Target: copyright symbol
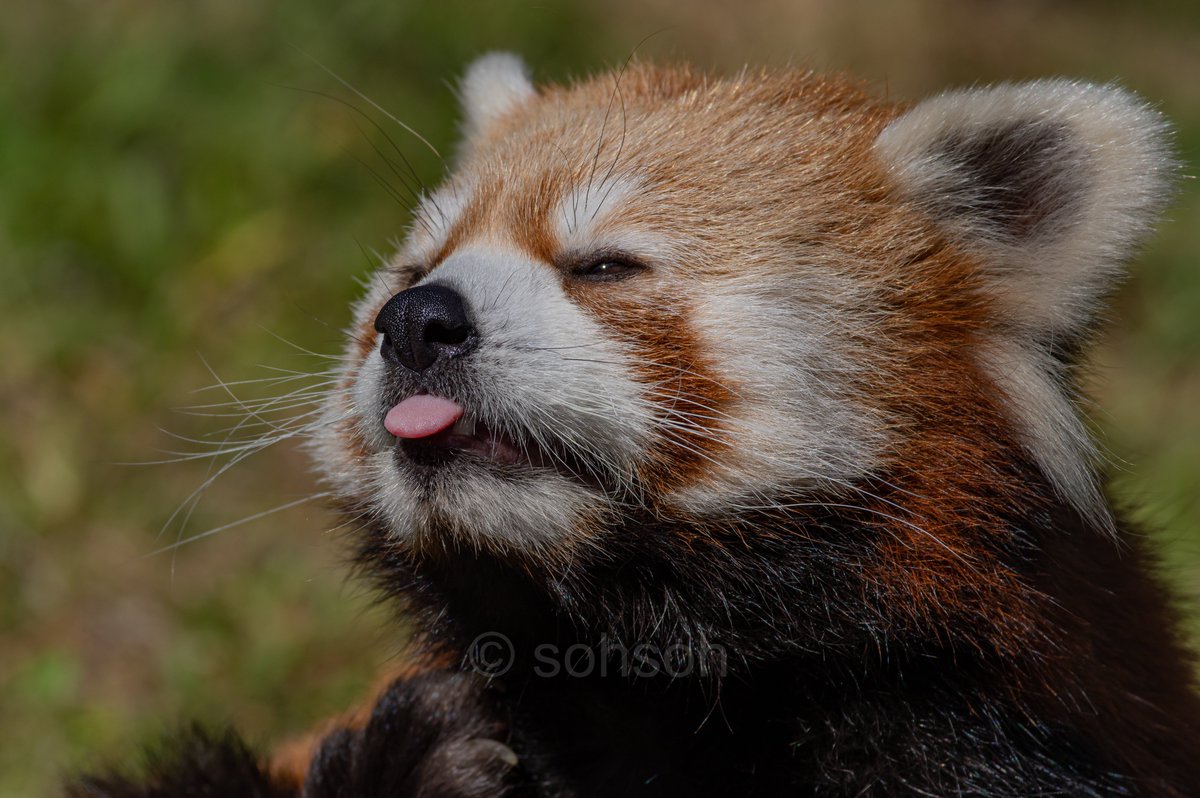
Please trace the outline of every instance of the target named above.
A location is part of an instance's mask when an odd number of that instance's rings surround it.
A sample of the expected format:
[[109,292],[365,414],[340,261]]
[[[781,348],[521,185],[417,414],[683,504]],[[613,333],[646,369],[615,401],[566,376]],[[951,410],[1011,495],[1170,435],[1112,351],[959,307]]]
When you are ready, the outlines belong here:
[[512,666],[515,654],[511,640],[500,632],[485,632],[477,637],[471,644],[464,655],[464,667],[468,667],[478,673],[490,678],[504,675]]

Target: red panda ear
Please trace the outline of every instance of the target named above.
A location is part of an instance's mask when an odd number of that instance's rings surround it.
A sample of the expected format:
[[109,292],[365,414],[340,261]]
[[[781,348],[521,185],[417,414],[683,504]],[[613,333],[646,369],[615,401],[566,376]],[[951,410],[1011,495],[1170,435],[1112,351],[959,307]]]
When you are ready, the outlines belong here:
[[463,138],[468,147],[471,141],[482,135],[500,118],[537,94],[531,81],[528,69],[520,57],[511,53],[495,52],[484,55],[473,62],[467,70],[460,84],[459,93],[463,119]]
[[990,288],[1016,331],[1027,343],[1072,349],[1094,321],[1099,304],[1122,273],[1122,264],[1144,237],[1171,193],[1177,167],[1170,150],[1168,129],[1160,116],[1132,95],[1117,88],[1059,80],[949,92],[922,102],[886,126],[874,146],[903,192],[964,247],[980,256]]

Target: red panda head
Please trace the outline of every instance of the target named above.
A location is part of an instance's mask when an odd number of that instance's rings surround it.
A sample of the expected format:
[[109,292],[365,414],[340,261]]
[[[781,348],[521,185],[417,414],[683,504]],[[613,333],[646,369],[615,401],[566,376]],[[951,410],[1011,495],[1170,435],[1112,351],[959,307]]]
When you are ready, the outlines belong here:
[[974,546],[962,529],[979,529],[1032,496],[1063,501],[1102,528],[1109,514],[1094,480],[1089,439],[1072,406],[1069,368],[1125,258],[1144,235],[1168,192],[1173,169],[1160,117],[1120,89],[1054,80],[948,93],[908,108],[873,98],[852,82],[800,72],[751,72],[719,79],[687,69],[639,65],[567,86],[534,87],[517,58],[493,54],[473,65],[463,82],[464,140],[452,175],[420,204],[409,238],[357,307],[344,378],[329,400],[316,460],[341,500],[408,551],[430,553],[468,547],[527,562],[560,563],[620,544],[620,530],[636,519],[684,539],[776,533],[763,519],[802,519],[814,508],[890,528],[880,545],[953,560]]

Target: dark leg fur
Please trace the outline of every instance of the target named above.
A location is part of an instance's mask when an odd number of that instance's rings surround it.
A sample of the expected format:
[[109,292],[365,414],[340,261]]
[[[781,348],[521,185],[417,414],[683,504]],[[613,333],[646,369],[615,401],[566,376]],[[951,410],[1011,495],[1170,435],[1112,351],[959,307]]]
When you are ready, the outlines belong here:
[[505,727],[489,708],[490,698],[485,695],[481,681],[470,674],[435,672],[395,682],[378,701],[366,726],[361,729],[340,729],[327,737],[312,761],[304,789],[305,798],[395,798],[407,796],[426,798],[459,798],[506,795],[516,757],[504,743]]
[[250,749],[233,734],[214,736],[193,728],[150,756],[146,774],[140,779],[119,775],[85,777],[68,786],[68,798],[328,798],[437,798],[500,797],[506,795],[517,759],[503,741],[505,726],[490,709],[491,702],[477,676],[437,671],[394,683],[379,699],[366,726],[358,729],[341,728],[326,736],[313,759],[303,786],[281,783],[266,772]]
[[149,753],[145,774],[140,779],[118,774],[85,777],[72,782],[66,790],[67,798],[288,798],[296,794],[294,790],[273,782],[248,747],[233,733],[213,735],[193,727]]

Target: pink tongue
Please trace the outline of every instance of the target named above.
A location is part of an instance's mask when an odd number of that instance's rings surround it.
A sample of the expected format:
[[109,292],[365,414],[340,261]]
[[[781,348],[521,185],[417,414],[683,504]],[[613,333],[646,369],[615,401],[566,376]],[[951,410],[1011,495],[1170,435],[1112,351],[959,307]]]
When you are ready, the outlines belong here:
[[463,415],[464,409],[452,400],[428,394],[421,394],[407,398],[388,411],[384,419],[384,425],[388,432],[399,438],[412,439],[425,438],[436,434],[452,426]]

